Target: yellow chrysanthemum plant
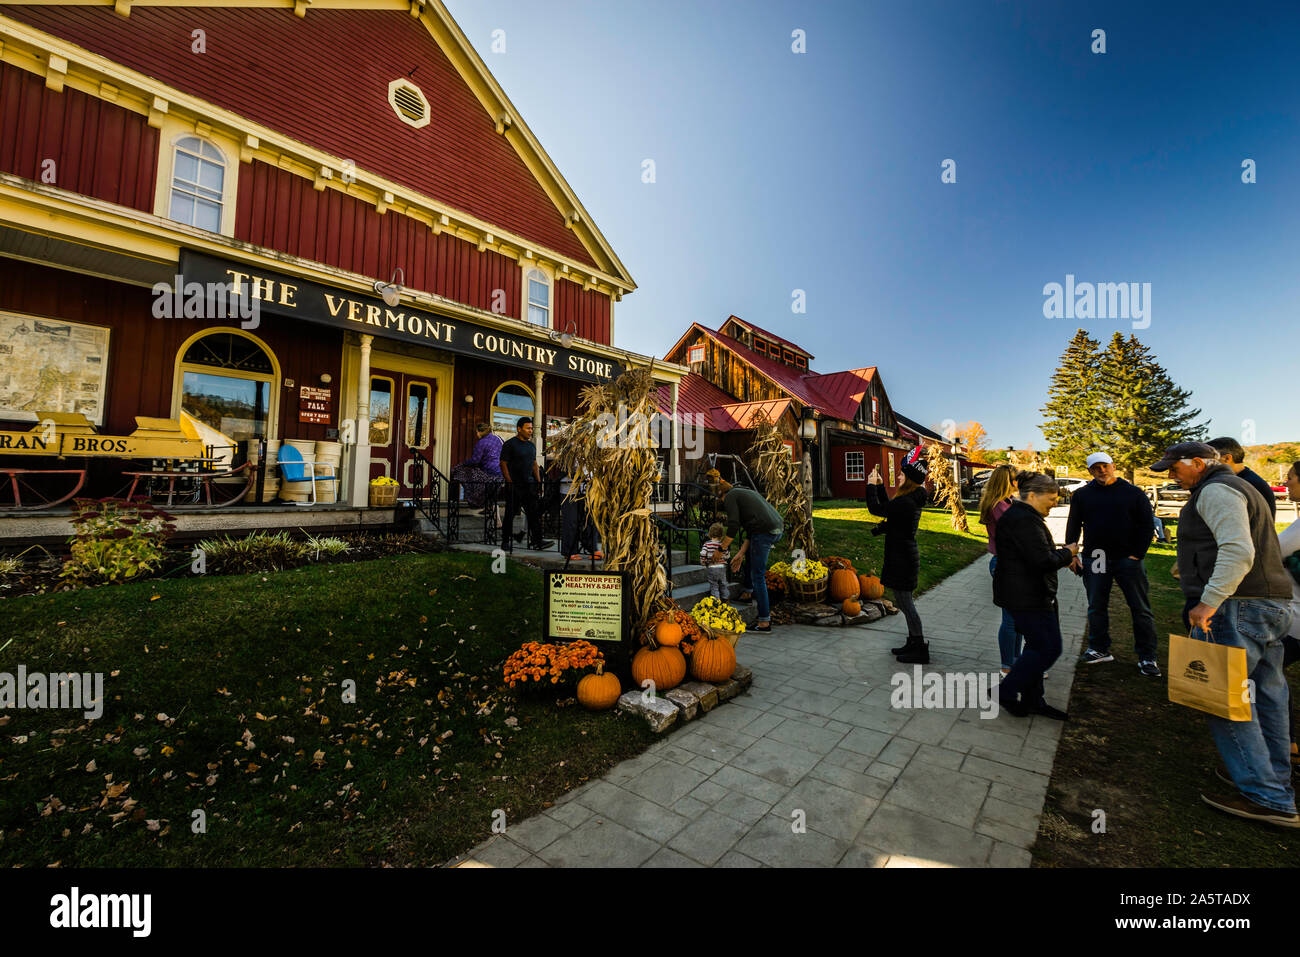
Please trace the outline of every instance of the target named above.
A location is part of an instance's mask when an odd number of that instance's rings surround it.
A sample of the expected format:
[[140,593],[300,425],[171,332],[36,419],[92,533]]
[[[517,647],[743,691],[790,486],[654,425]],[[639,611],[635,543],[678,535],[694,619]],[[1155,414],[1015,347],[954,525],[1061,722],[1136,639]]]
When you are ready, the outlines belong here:
[[700,626],[711,631],[723,631],[741,635],[746,629],[745,623],[737,611],[726,603],[715,597],[709,596],[698,602],[692,610],[691,615]]

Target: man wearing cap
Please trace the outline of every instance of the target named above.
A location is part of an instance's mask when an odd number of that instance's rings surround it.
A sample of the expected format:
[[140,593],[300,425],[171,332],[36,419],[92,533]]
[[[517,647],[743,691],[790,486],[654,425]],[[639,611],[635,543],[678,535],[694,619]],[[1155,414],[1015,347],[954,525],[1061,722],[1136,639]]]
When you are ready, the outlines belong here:
[[1105,451],[1089,454],[1085,463],[1094,480],[1078,489],[1071,498],[1065,537],[1067,545],[1078,542],[1082,526],[1083,547],[1069,567],[1082,575],[1088,598],[1088,647],[1081,660],[1085,665],[1113,661],[1108,606],[1113,581],[1118,584],[1130,609],[1136,654],[1141,674],[1151,677],[1162,676],[1157,663],[1157,642],[1154,618],[1150,604],[1144,557],[1153,536],[1154,518],[1151,503],[1139,488],[1116,476],[1112,458]]
[[1192,637],[1244,649],[1254,694],[1250,721],[1232,721],[1207,714],[1214,740],[1227,769],[1217,773],[1236,787],[1234,793],[1201,793],[1204,802],[1238,817],[1289,827],[1300,827],[1290,775],[1288,720],[1290,698],[1283,672],[1283,637],[1289,632],[1291,589],[1270,513],[1254,489],[1218,459],[1216,449],[1204,443],[1188,442],[1172,446],[1151,470],[1165,471],[1192,493],[1179,515],[1177,553],[1180,585],[1189,602],[1195,602],[1188,612]]

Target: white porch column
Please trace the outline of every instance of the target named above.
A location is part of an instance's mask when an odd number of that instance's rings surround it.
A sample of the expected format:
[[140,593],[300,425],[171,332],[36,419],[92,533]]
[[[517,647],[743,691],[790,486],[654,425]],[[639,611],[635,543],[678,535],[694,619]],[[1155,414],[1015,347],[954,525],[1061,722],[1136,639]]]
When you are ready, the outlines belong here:
[[540,473],[545,473],[546,465],[543,452],[545,440],[544,431],[545,420],[544,416],[543,393],[544,374],[540,371],[535,371],[535,399],[536,403],[534,419],[534,433],[536,440],[536,459]]
[[673,484],[681,484],[681,425],[678,418],[679,381],[674,380],[671,384],[671,451],[669,461],[669,482]]
[[368,506],[368,493],[371,450],[369,441],[370,419],[370,366],[372,335],[360,334],[360,359],[356,384],[357,392],[357,413],[355,443],[353,447],[351,503],[355,508]]

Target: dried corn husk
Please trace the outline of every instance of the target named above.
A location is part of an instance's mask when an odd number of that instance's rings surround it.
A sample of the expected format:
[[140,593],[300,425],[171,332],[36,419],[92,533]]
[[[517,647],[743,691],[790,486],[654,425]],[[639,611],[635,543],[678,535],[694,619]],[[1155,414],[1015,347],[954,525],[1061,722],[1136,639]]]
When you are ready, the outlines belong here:
[[[667,578],[660,560],[661,546],[649,504],[658,469],[650,421],[657,412],[657,390],[649,369],[630,369],[613,381],[587,386],[580,394],[579,413],[554,443],[558,465],[575,478],[568,497],[585,494],[586,507],[600,535],[607,569],[629,571],[632,599],[634,632],[639,632],[656,612],[667,606]],[[579,477],[587,482],[586,493],[579,493]]]
[[755,461],[755,473],[763,484],[768,502],[782,515],[791,549],[802,549],[807,558],[816,558],[817,554],[808,500],[801,474],[801,466],[791,460],[789,448],[784,444],[779,429],[762,412],[755,418],[755,439],[748,452]]

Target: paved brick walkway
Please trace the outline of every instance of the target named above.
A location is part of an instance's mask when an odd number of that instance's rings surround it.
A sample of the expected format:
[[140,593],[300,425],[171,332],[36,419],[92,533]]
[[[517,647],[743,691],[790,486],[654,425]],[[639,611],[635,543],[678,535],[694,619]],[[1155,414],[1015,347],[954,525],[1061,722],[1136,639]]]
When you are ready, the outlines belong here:
[[[567,793],[543,813],[513,825],[455,862],[468,866],[1028,866],[1062,725],[1046,718],[980,717],[978,709],[902,711],[891,708],[891,676],[911,668],[897,663],[887,650],[907,631],[901,614],[858,628],[779,627],[771,636],[744,635],[739,658],[755,672],[751,691],[666,734],[639,757],[622,762],[600,779]],[[996,672],[999,611],[992,603],[987,557],[981,558],[917,600],[934,661],[925,672]],[[1064,709],[1085,625],[1086,601],[1079,578],[1063,570],[1059,580],[1065,650],[1046,683],[1048,702]],[[806,829],[796,834],[797,811],[806,818]]]

